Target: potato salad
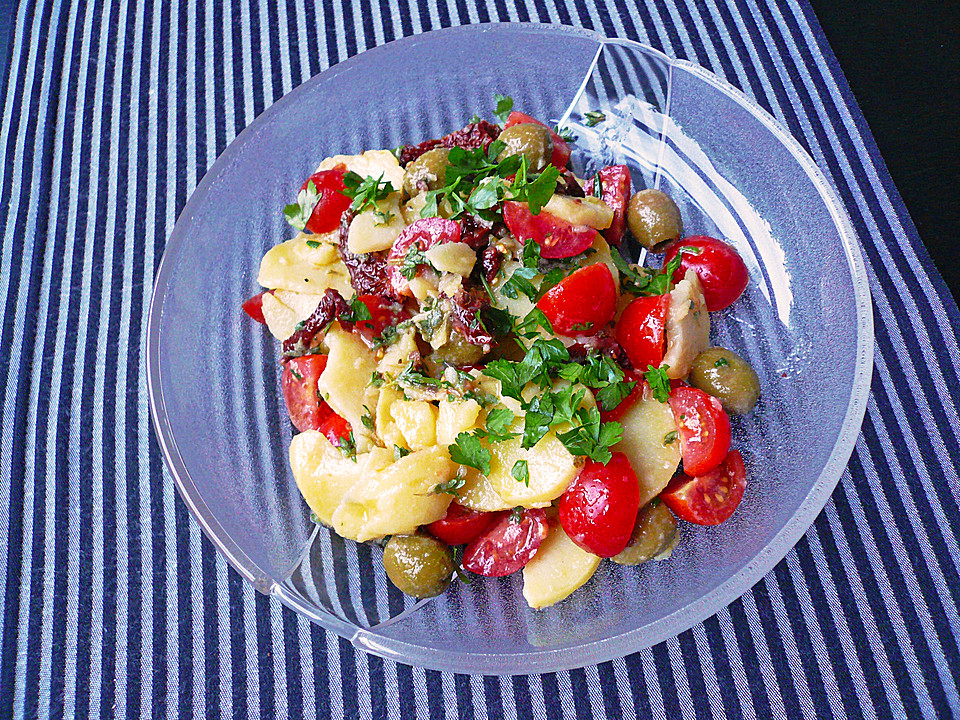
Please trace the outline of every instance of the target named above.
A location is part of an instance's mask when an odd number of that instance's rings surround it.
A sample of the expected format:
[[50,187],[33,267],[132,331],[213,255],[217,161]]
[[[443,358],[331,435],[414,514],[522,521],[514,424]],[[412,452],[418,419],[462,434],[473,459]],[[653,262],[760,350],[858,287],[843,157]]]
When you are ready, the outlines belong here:
[[[732,446],[729,415],[750,412],[760,395],[758,376],[744,359],[729,350],[710,346],[710,313],[734,303],[749,282],[746,267],[734,249],[716,237],[686,236],[676,203],[659,189],[633,189],[629,168],[616,164],[583,179],[570,170],[570,136],[512,108],[512,99],[498,96],[496,122],[477,120],[446,136],[400,147],[325,158],[283,212],[297,234],[266,252],[257,279],[265,289],[242,305],[280,341],[281,390],[296,433],[289,447],[290,466],[313,520],[347,539],[381,545],[386,576],[404,593],[421,598],[442,594],[458,575],[504,576],[522,571],[524,597],[533,609],[555,604],[585,584],[605,558],[627,566],[668,557],[678,539],[677,522],[718,524],[735,512],[747,485],[743,459]],[[666,254],[658,270],[630,263],[619,252],[623,242]]]

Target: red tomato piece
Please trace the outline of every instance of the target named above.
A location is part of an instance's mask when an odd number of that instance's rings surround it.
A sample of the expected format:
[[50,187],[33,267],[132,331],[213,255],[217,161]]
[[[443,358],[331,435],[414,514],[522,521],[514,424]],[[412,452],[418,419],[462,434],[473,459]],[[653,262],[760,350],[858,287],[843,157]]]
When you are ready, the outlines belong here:
[[660,497],[670,510],[682,520],[701,525],[716,525],[728,519],[740,504],[746,487],[746,470],[739,450],[731,450],[718,467],[706,473],[693,477],[681,473],[674,477]]
[[333,412],[318,394],[317,382],[327,363],[327,355],[305,355],[284,361],[281,379],[282,391],[291,421],[299,431],[318,430],[329,415]]
[[[630,171],[626,165],[613,165],[600,170],[597,174],[601,187],[601,193],[600,198],[615,212],[610,227],[601,232],[608,242],[615,245],[620,245],[624,232],[626,221],[626,212],[631,192],[632,185]],[[594,195],[594,182],[589,182],[586,189],[589,195]]]
[[401,273],[401,267],[411,247],[416,243],[416,247],[422,252],[438,244],[460,241],[461,234],[460,227],[455,221],[438,217],[416,219],[402,230],[387,256],[388,273],[394,289],[400,295],[411,295],[407,278]]
[[614,318],[618,298],[616,285],[607,264],[597,263],[577,270],[545,293],[536,305],[551,323],[554,332],[565,336],[594,335]]
[[581,253],[592,245],[598,234],[596,230],[584,225],[573,225],[544,211],[534,216],[530,211],[526,203],[515,201],[505,201],[503,208],[504,223],[522,244],[531,239],[539,244],[542,258],[554,259],[570,257]]
[[328,416],[317,430],[326,437],[331,444],[338,447],[344,442],[349,440],[352,428],[348,421],[331,410]]
[[497,514],[489,527],[466,547],[463,557],[463,567],[471,572],[488,577],[499,577],[509,575],[523,568],[533,557],[547,535],[548,527],[547,517],[544,509],[525,509],[520,515],[519,520],[515,520],[512,512],[507,511]]
[[639,398],[643,396],[645,383],[641,374],[633,370],[625,372],[625,381],[636,382],[628,395],[613,409],[606,410],[601,407],[600,413],[602,422],[618,421],[635,404]]
[[402,320],[406,319],[411,315],[402,306],[387,299],[376,295],[362,295],[357,297],[366,306],[371,315],[371,319],[357,322],[353,324],[353,332],[357,333],[370,342],[381,335],[387,326],[395,325]]
[[720,240],[705,236],[693,236],[679,241],[672,246],[665,255],[664,264],[671,262],[678,254],[682,253],[680,265],[673,277],[674,283],[682,280],[688,269],[694,269],[703,287],[706,304],[709,311],[718,311],[727,307],[740,297],[749,282],[749,273],[742,259],[734,248]]
[[263,314],[262,307],[262,301],[263,295],[270,291],[264,291],[251,297],[242,303],[242,309],[252,319],[261,324],[266,324]]
[[623,311],[616,325],[615,334],[616,340],[623,348],[634,367],[644,371],[649,365],[659,367],[663,359],[665,351],[665,324],[670,302],[669,293],[660,296],[640,297],[632,301]]
[[319,234],[330,232],[338,228],[344,211],[351,205],[352,200],[341,192],[345,187],[343,180],[345,173],[344,165],[339,168],[314,173],[304,183],[301,189],[307,189],[308,185],[312,180],[316,188],[319,198],[306,224],[306,231],[311,233]]
[[698,389],[687,386],[682,386],[671,389],[669,402],[678,426],[684,472],[692,476],[702,475],[717,467],[723,460],[729,451],[731,439],[730,421],[719,400]]
[[639,485],[637,477],[625,454],[616,451],[607,465],[589,459],[559,500],[559,522],[567,535],[581,548],[599,557],[613,557],[624,549],[631,536],[639,508]]
[[547,127],[550,131],[553,143],[553,150],[550,163],[561,169],[565,168],[569,161],[571,154],[569,144],[552,129],[547,125],[532,117],[518,111],[514,111],[510,113],[503,129],[505,129],[517,124],[532,123]]
[[448,545],[454,546],[470,543],[486,530],[496,516],[496,513],[475,511],[464,507],[453,501],[448,507],[446,515],[441,519],[426,526],[427,532]]

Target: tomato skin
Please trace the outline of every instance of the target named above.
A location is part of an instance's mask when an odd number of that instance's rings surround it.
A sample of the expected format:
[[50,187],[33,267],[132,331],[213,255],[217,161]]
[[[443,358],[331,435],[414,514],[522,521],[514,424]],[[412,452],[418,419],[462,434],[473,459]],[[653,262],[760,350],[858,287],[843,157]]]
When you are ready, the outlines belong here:
[[534,556],[548,533],[548,521],[544,509],[524,509],[518,522],[514,522],[511,511],[497,512],[489,527],[466,547],[463,557],[463,567],[470,572],[489,577],[500,577],[509,575],[523,568]]
[[625,454],[616,451],[607,465],[589,459],[559,500],[559,522],[567,535],[581,548],[599,557],[611,557],[621,552],[630,539],[639,509],[639,485],[637,477]]
[[427,532],[448,545],[453,546],[468,544],[474,540],[487,529],[496,516],[496,513],[475,511],[464,507],[453,501],[448,507],[446,515],[441,519],[425,526]]
[[517,124],[532,123],[547,127],[550,131],[553,144],[553,150],[550,163],[561,169],[565,168],[569,161],[571,154],[569,144],[547,125],[532,117],[518,111],[512,111],[503,127],[505,129]]
[[263,314],[262,307],[263,295],[273,291],[264,291],[253,296],[244,301],[241,306],[244,312],[253,320],[261,324],[266,324]]
[[746,471],[740,452],[734,449],[730,451],[719,466],[704,474],[694,477],[681,473],[674,477],[660,497],[670,510],[682,520],[701,525],[717,525],[728,519],[740,504],[746,487]]
[[624,380],[636,383],[628,395],[614,408],[609,410],[604,410],[601,406],[600,413],[602,422],[618,421],[643,395],[646,383],[641,374],[635,371],[631,370],[624,373]]
[[401,272],[400,268],[409,250],[415,243],[421,252],[439,244],[460,241],[461,235],[460,227],[456,221],[438,217],[418,219],[403,229],[387,255],[388,274],[394,289],[400,295],[411,295],[408,281]]
[[542,258],[556,259],[574,256],[584,251],[592,245],[598,234],[596,230],[584,225],[573,225],[543,210],[538,215],[533,215],[526,203],[515,201],[505,201],[503,208],[503,216],[505,224],[521,243],[532,240],[539,244]]
[[698,389],[688,386],[682,386],[671,389],[669,402],[678,426],[684,472],[691,476],[702,475],[716,468],[726,456],[730,448],[731,436],[730,421],[719,400]]
[[723,241],[707,236],[693,236],[676,242],[667,252],[664,259],[664,264],[668,263],[686,248],[695,248],[699,253],[683,252],[680,265],[672,278],[675,283],[680,282],[688,269],[693,269],[698,276],[703,287],[706,304],[709,311],[719,311],[729,306],[740,297],[749,282],[749,273],[742,259],[735,249]]
[[284,362],[281,378],[281,387],[291,422],[299,431],[312,430],[319,430],[323,423],[333,412],[326,403],[318,395],[317,381],[327,364],[327,355],[305,355],[300,357],[292,358]]
[[353,331],[372,343],[375,338],[379,337],[387,326],[395,325],[399,322],[409,317],[410,313],[398,304],[377,295],[361,295],[357,297],[366,306],[371,316],[371,320],[365,320],[354,323],[352,327]]
[[670,294],[665,294],[660,296],[640,297],[632,301],[623,311],[616,325],[615,334],[616,340],[623,348],[634,367],[644,371],[650,365],[659,367],[665,354],[665,329],[666,319],[670,304]]
[[317,430],[326,437],[331,444],[337,447],[341,446],[343,442],[349,440],[352,429],[348,421],[331,410],[329,414]]
[[344,211],[350,206],[352,200],[341,192],[345,187],[343,180],[345,173],[345,168],[320,171],[310,176],[304,183],[301,189],[305,189],[312,180],[320,196],[305,226],[307,232],[317,234],[328,233],[338,228]]
[[[609,243],[619,246],[622,240],[626,223],[626,210],[630,197],[632,185],[630,170],[626,165],[613,165],[602,169],[597,173],[601,186],[601,198],[615,213],[609,228],[601,232]],[[589,182],[586,188],[589,195],[593,195],[594,182]]]
[[594,335],[614,318],[618,297],[616,285],[607,264],[598,263],[577,270],[545,293],[536,305],[551,323],[554,332],[565,336]]

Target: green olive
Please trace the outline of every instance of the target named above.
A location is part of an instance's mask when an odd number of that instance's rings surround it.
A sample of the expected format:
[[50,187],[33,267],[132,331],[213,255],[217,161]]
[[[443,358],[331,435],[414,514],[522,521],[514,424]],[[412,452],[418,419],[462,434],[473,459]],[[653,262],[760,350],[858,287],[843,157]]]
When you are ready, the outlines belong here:
[[426,360],[440,366],[451,365],[457,367],[462,367],[476,364],[484,354],[482,346],[471,344],[459,333],[451,333],[448,341],[430,354]]
[[500,160],[512,155],[525,155],[528,163],[528,171],[533,172],[540,172],[549,164],[553,151],[553,142],[549,129],[541,125],[533,123],[521,123],[507,128],[500,134],[498,139],[507,145],[499,156]]
[[672,550],[677,538],[677,522],[667,507],[657,499],[640,509],[631,537],[625,549],[611,559],[615,562],[622,565],[638,565],[668,553]]
[[683,233],[683,224],[678,207],[670,196],[659,190],[653,189],[645,189],[634,194],[629,201],[627,209],[627,222],[631,233],[642,246],[655,252],[661,252],[669,242],[681,237]]
[[718,398],[726,411],[731,414],[740,415],[748,413],[757,403],[760,393],[760,384],[757,374],[747,361],[732,351],[719,347],[713,347],[702,352],[694,361],[690,376],[690,381],[692,385]]
[[435,148],[428,151],[407,165],[403,183],[403,189],[409,197],[413,197],[423,190],[435,190],[443,186],[445,182],[445,174],[448,163],[449,148]]
[[451,550],[447,545],[432,537],[424,535],[394,535],[388,542],[384,550],[383,563],[387,575],[394,585],[404,593],[419,598],[427,598],[439,595],[445,591],[450,583],[455,569]]

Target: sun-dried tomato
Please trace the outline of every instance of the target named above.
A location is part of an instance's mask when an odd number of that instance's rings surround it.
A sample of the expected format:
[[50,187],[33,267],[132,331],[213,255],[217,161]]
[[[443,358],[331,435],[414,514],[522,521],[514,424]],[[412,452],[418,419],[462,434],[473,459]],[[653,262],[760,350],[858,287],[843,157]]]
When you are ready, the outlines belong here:
[[401,147],[399,155],[399,164],[404,167],[415,160],[428,151],[441,145],[441,141],[437,139],[431,139],[415,145],[406,145]]
[[353,218],[353,213],[348,210],[343,213],[339,230],[339,241],[338,250],[350,276],[351,284],[358,295],[375,295],[384,296],[396,299],[388,277],[385,259],[386,252],[378,252],[355,254],[348,249],[349,228]]
[[282,348],[284,356],[291,357],[307,354],[317,344],[315,340],[324,332],[330,323],[344,313],[348,312],[350,308],[347,302],[337,290],[331,288],[326,290],[317,307],[310,316],[299,325],[297,330],[289,337],[283,341]]
[[461,288],[451,300],[451,318],[454,330],[460,333],[470,344],[482,346],[493,343],[493,338],[484,327],[480,318],[480,313],[483,308],[489,306],[489,301],[485,295],[477,291],[468,291]]
[[493,227],[493,223],[473,215],[464,213],[458,220],[461,229],[460,242],[466,243],[474,250],[479,249],[483,244]]
[[498,274],[502,264],[503,257],[494,245],[488,245],[484,250],[481,256],[481,262],[483,274],[488,283],[492,283]]
[[572,172],[568,170],[563,170],[560,175],[555,193],[559,195],[564,195],[572,197],[585,197],[585,193],[583,189]]
[[480,120],[445,136],[441,140],[441,144],[446,147],[460,147],[466,150],[471,150],[482,147],[485,151],[490,143],[497,139],[501,131],[500,126],[484,120]]

